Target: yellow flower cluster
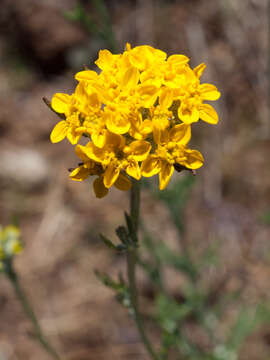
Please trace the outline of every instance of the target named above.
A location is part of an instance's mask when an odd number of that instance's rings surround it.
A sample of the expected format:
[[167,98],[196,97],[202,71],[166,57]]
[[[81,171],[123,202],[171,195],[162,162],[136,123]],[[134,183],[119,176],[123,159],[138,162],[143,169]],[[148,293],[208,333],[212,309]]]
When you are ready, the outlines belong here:
[[85,145],[77,145],[75,149],[77,155],[83,161],[70,174],[71,179],[81,181],[92,175],[97,176],[93,184],[96,196],[100,198],[106,195],[109,188],[113,185],[122,190],[128,190],[131,186],[130,177],[138,180],[143,176],[147,178],[159,173],[159,185],[161,190],[166,187],[175,169],[197,169],[203,165],[203,156],[199,151],[189,149],[187,145],[191,137],[191,124],[201,119],[211,124],[218,123],[218,115],[212,106],[204,102],[218,99],[221,95],[213,84],[200,84],[200,78],[206,66],[201,64],[192,70],[188,64],[189,58],[184,55],[172,55],[168,57],[165,52],[146,45],[133,48],[128,43],[123,54],[113,54],[107,50],[101,50],[96,65],[101,69],[100,73],[87,69],[76,74],[75,78],[78,82],[75,92],[71,95],[60,93],[54,95],[51,102],[52,109],[64,119],[55,126],[51,134],[51,140],[54,144],[66,138],[73,144],[77,144],[82,136],[89,137],[89,142]]
[[3,268],[3,263],[6,259],[11,258],[16,254],[18,254],[22,249],[22,245],[20,239],[20,232],[18,228],[12,225],[9,225],[5,227],[4,228],[0,226],[0,272]]

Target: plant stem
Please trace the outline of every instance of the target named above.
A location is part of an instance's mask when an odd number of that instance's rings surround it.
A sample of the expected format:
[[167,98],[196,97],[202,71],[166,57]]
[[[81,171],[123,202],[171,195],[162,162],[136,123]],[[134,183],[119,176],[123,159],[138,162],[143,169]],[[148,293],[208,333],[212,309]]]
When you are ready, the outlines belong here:
[[15,290],[16,296],[20,302],[25,313],[31,322],[33,326],[34,330],[34,334],[36,338],[44,349],[56,360],[60,360],[59,356],[55,350],[48,341],[43,334],[40,326],[36,316],[29,301],[26,296],[21,286],[17,275],[13,268],[11,259],[10,261],[6,261],[5,268],[5,273],[8,278],[13,286],[14,290]]
[[[137,250],[136,246],[129,248],[127,252],[127,267],[129,286],[131,304],[134,311],[134,315],[138,330],[140,334],[143,343],[148,352],[153,360],[159,360],[159,357],[154,350],[151,343],[148,338],[146,334],[144,329],[144,325],[139,311],[138,296],[137,290],[135,273],[136,269],[137,257]],[[139,222],[140,200],[140,185],[139,181],[134,180],[133,185],[131,189],[130,200],[130,215],[132,219],[135,234],[135,238],[137,238],[138,226]]]

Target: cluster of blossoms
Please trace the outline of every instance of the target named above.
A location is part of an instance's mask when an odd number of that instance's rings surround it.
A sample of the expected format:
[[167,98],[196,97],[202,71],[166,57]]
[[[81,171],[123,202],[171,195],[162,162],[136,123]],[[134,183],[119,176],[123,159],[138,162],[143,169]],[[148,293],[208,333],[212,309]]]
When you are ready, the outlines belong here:
[[0,226],[0,271],[2,270],[4,265],[4,261],[11,258],[15,255],[21,252],[22,248],[22,244],[20,238],[20,232],[18,228],[12,225],[7,225],[9,226],[3,227]]
[[112,184],[121,190],[128,190],[131,186],[130,177],[138,180],[143,176],[148,178],[159,173],[159,186],[161,190],[166,187],[175,169],[179,171],[183,169],[197,170],[203,163],[203,157],[200,151],[189,149],[187,145],[191,137],[191,124],[201,119],[211,124],[218,123],[218,115],[212,106],[204,102],[218,99],[221,95],[213,84],[200,84],[200,78],[206,66],[201,64],[192,70],[188,64],[189,58],[184,55],[174,55],[167,57],[167,53],[149,46],[138,46],[132,49],[128,43],[123,54],[113,54],[107,50],[101,50],[96,65],[101,69],[100,73],[87,69],[76,74],[77,86],[73,94],[56,93],[52,98],[51,107],[63,119],[54,128],[51,134],[51,141],[55,143],[67,138],[73,145],[77,144],[83,135],[90,140],[86,145],[77,145],[74,150],[82,162],[70,174],[71,179],[81,181],[93,175],[97,176],[93,184],[96,196],[100,198],[106,195]]

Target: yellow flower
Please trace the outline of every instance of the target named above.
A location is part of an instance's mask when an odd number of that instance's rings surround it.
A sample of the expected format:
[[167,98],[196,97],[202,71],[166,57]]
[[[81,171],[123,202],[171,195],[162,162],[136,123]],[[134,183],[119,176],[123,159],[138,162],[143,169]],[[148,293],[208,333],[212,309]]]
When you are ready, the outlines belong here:
[[189,150],[186,146],[190,139],[191,135],[191,130],[189,125],[183,124],[179,124],[168,130],[161,130],[156,132],[155,136],[155,140],[157,144],[157,147],[154,153],[149,155],[146,160],[142,162],[141,171],[142,175],[146,177],[150,177],[156,174],[159,174],[159,184],[160,190],[163,190],[167,185],[172,175],[175,168],[175,164],[181,165],[183,168],[192,169],[197,169],[203,165],[203,158],[200,152],[196,150]]
[[[80,145],[76,145],[75,151],[79,158],[83,161],[77,168],[73,169],[69,176],[73,180],[78,181],[82,181],[93,175],[97,175],[99,177],[94,180],[93,185],[94,191],[97,198],[101,198],[107,195],[109,189],[105,187],[103,181],[104,173],[101,164],[98,163],[92,160],[86,155],[84,147]],[[113,185],[120,190],[125,191],[129,190],[131,186],[130,180],[122,173],[120,173],[118,178]]]
[[97,197],[104,197],[112,185],[126,191],[131,185],[129,176],[138,180],[143,176],[148,177],[159,173],[160,188],[165,189],[175,169],[196,169],[203,165],[203,157],[199,151],[188,149],[187,144],[191,135],[190,125],[201,119],[211,124],[218,123],[218,116],[214,108],[204,101],[216,101],[221,95],[214,85],[200,82],[200,78],[207,65],[203,63],[191,70],[189,58],[182,54],[175,54],[168,57],[166,53],[147,45],[138,46],[133,48],[128,43],[124,52],[120,54],[113,54],[108,50],[100,50],[96,64],[100,69],[99,73],[92,70],[83,70],[74,75],[78,83],[72,95],[57,93],[53,96],[51,105],[53,110],[66,119],[57,123],[51,134],[51,142],[58,142],[67,137],[71,144],[78,144],[82,135],[88,137],[88,143],[77,146],[75,151],[83,162],[69,174],[72,180],[82,181],[90,176],[97,176],[93,185]]
[[211,105],[202,103],[204,100],[211,101],[217,100],[220,96],[220,93],[214,85],[205,83],[206,84],[200,84],[200,77],[206,65],[202,64],[193,70],[189,69],[186,69],[184,77],[181,82],[183,87],[183,90],[180,89],[179,97],[181,104],[178,110],[178,115],[180,120],[187,124],[190,124],[196,122],[200,119],[208,123],[212,124],[216,124],[218,121],[218,115],[214,108]]
[[49,139],[54,143],[61,141],[66,137],[73,145],[78,143],[79,140],[84,133],[92,135],[97,146],[103,146],[104,142],[102,136],[104,135],[105,127],[105,122],[102,121],[101,104],[98,95],[94,90],[90,91],[86,86],[86,81],[82,81],[76,88],[75,93],[71,95],[57,93],[53,96],[51,104],[53,110],[60,114],[65,114],[66,119],[59,122],[54,128]]
[[22,251],[22,244],[20,238],[20,232],[18,228],[13,225],[9,225],[3,228],[0,225],[0,270],[3,266],[3,263],[6,259],[11,258]]
[[138,180],[141,178],[140,168],[138,162],[145,160],[149,153],[151,148],[151,144],[143,140],[136,140],[127,145],[124,136],[119,135],[108,132],[105,146],[101,148],[96,147],[91,141],[85,146],[78,146],[87,158],[101,165],[104,171],[103,182],[106,188],[110,188],[116,181],[122,171],[124,171],[130,176]]

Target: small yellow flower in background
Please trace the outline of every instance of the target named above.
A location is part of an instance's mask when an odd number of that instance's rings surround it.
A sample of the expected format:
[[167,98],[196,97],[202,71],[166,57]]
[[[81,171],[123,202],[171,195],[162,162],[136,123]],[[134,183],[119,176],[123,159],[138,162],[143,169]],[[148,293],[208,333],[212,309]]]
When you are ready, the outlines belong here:
[[16,226],[12,225],[9,225],[5,227],[0,226],[0,269],[4,268],[3,267],[3,262],[7,259],[11,258],[22,251],[22,244],[20,238],[20,231]]
[[[203,164],[203,156],[199,151],[188,149],[188,143],[191,137],[191,125],[201,120],[213,125],[218,122],[218,115],[214,108],[204,101],[216,101],[221,95],[214,85],[200,82],[201,75],[207,66],[203,63],[192,69],[189,65],[189,58],[183,54],[168,55],[164,52],[147,45],[132,48],[128,43],[123,54],[113,54],[108,50],[101,50],[95,63],[101,69],[100,73],[90,70],[79,71],[75,76],[78,83],[73,94],[56,93],[51,100],[51,108],[62,117],[64,115],[65,119],[56,124],[51,134],[51,141],[55,143],[67,138],[72,145],[76,145],[75,152],[82,161],[70,174],[71,179],[81,181],[91,176],[96,176],[93,186],[96,196],[100,198],[106,195],[110,187],[114,185],[121,190],[128,190],[131,186],[131,178],[138,180],[143,176],[148,178],[159,173],[159,186],[161,190],[166,187],[175,169],[199,169]],[[83,135],[89,139],[86,145],[77,144]]]

